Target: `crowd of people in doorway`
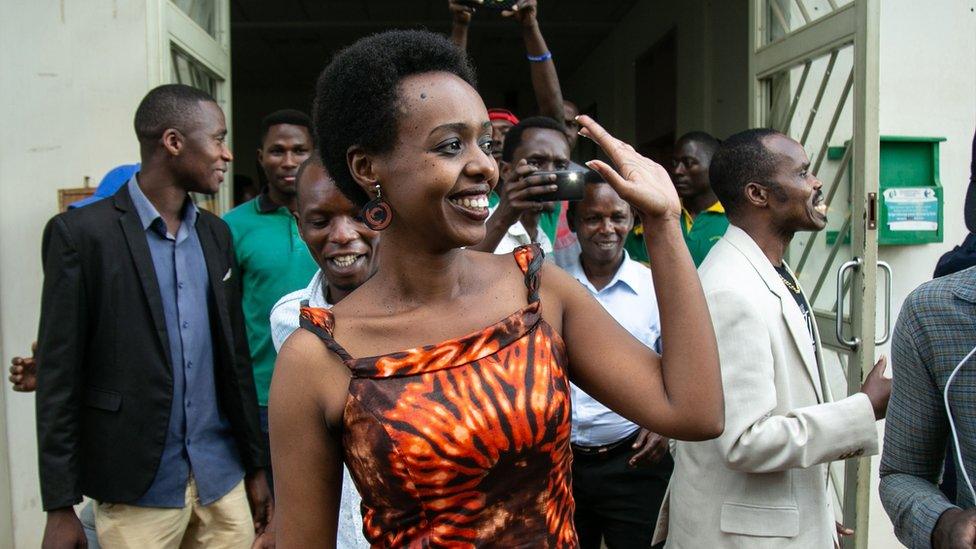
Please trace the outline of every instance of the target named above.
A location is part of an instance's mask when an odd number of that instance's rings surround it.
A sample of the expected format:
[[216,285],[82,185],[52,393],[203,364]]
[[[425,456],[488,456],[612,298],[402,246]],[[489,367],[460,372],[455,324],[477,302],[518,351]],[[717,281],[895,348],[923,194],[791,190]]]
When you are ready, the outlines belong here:
[[[976,366],[964,364],[976,339],[976,273],[970,240],[947,258],[957,272],[920,287],[907,301],[895,331],[893,387],[882,356],[854,395],[831,395],[814,309],[784,256],[796,232],[824,230],[829,205],[802,145],[771,129],[747,129],[722,139],[697,130],[677,138],[670,167],[644,157],[563,97],[552,56],[540,31],[535,0],[520,0],[506,13],[521,29],[538,111],[525,116],[483,103],[465,47],[475,8],[450,0],[451,38],[424,31],[390,31],[360,39],[335,55],[319,76],[310,111],[278,110],[262,119],[256,155],[263,187],[220,218],[195,204],[189,193],[215,194],[232,160],[223,111],[208,93],[180,84],[150,89],[133,115],[141,162],[110,171],[93,197],[50,219],[41,238],[44,275],[39,334],[30,358],[14,358],[9,372],[16,391],[36,391],[41,497],[47,516],[44,547],[348,547],[834,547],[853,530],[838,523],[828,464],[879,452],[876,421],[888,416],[880,493],[901,540],[912,547],[972,547],[976,536],[976,504],[968,474],[976,454]],[[963,480],[947,494],[937,488],[947,450]],[[594,141],[606,160],[578,158],[577,137]]]

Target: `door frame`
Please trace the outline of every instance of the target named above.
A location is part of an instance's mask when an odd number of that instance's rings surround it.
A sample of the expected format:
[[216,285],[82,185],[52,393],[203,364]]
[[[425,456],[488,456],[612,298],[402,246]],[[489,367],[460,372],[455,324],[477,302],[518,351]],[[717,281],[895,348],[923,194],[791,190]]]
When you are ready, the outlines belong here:
[[[838,258],[840,263],[855,262],[840,293],[849,292],[850,313],[845,317],[842,304],[831,311],[819,310],[815,312],[824,347],[845,354],[848,358],[846,375],[848,395],[858,391],[864,377],[874,365],[877,298],[876,282],[878,259],[876,218],[879,169],[879,40],[880,0],[856,0],[839,7],[834,0],[827,0],[834,11],[811,22],[803,0],[775,0],[749,0],[749,120],[752,127],[770,126],[770,108],[773,100],[771,77],[845,47],[853,46],[853,90],[848,100],[853,108],[853,131],[850,154],[850,249],[853,257]],[[867,548],[871,476],[871,458],[848,459],[844,468],[842,508],[845,525],[855,528],[856,536],[842,540],[843,547]],[[766,42],[777,17],[780,26],[795,8],[804,22],[792,31],[787,27],[783,36]],[[834,266],[834,261],[828,261],[825,270]]]
[[[170,0],[147,0],[147,64],[150,87],[176,82],[171,51],[175,48],[203,68],[216,82],[214,97],[224,113],[228,132],[227,137],[228,146],[233,150],[232,137],[233,133],[232,104],[230,0],[201,0],[215,4],[214,36],[207,32],[185,12]],[[218,214],[224,213],[232,207],[233,187],[233,163],[231,163],[220,191],[212,198],[206,197],[196,200]]]

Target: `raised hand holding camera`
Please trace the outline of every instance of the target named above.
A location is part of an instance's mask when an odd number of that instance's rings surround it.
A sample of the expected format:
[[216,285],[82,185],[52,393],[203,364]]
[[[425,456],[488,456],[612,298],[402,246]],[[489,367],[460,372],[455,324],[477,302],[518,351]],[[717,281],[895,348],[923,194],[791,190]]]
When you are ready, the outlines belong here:
[[535,174],[540,177],[553,176],[556,190],[550,193],[540,194],[535,195],[532,200],[543,202],[550,201],[577,201],[583,199],[586,184],[601,183],[605,182],[602,176],[594,170],[580,166],[571,162],[569,169],[553,171],[540,171]]
[[518,9],[517,4],[517,0],[451,0],[453,12],[453,5],[456,5],[471,8],[484,8],[497,11],[501,11],[505,14]]
[[475,8],[471,2],[465,2],[462,0],[449,0],[448,2],[450,11],[455,24],[459,24],[466,25],[470,23],[475,12]]
[[513,17],[524,24],[535,19],[538,9],[536,0],[513,0],[509,2],[510,7],[502,11],[502,17]]
[[500,191],[501,201],[499,205],[498,212],[508,213],[513,224],[523,212],[542,211],[546,203],[538,197],[558,191],[557,175],[553,173],[541,173],[522,158],[515,167],[515,179],[505,184],[505,188]]

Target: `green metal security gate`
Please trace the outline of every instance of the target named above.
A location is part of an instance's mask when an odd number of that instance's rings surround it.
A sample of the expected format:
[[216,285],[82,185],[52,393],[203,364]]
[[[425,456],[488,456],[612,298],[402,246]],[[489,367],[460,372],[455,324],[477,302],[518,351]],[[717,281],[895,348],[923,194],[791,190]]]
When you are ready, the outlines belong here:
[[[876,282],[880,270],[885,289],[890,289],[890,268],[877,262],[877,233],[876,228],[879,154],[878,97],[879,86],[878,47],[879,0],[750,0],[750,121],[753,126],[773,127],[802,142],[811,160],[813,172],[823,181],[829,219],[827,229],[818,233],[799,233],[791,245],[788,256],[812,302],[824,347],[825,375],[836,398],[858,391],[864,375],[873,367],[875,346],[884,342],[890,333],[890,298],[877,307]],[[846,524],[856,530],[855,538],[843,541],[845,547],[867,548],[871,476],[870,458],[862,458],[831,465],[831,481]],[[839,147],[845,150],[841,159],[828,158],[828,147]]]

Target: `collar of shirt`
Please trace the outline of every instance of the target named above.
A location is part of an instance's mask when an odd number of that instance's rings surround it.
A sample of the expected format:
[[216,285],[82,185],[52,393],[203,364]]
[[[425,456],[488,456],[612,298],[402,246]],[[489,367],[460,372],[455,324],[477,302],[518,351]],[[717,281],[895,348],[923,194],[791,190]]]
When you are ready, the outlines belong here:
[[305,290],[305,295],[310,307],[323,308],[331,308],[332,304],[329,303],[326,298],[327,288],[327,281],[324,277],[322,270],[320,268],[313,277]]
[[321,308],[331,308],[332,304],[326,300],[327,282],[321,270],[317,270],[306,287],[296,290],[282,297],[272,308],[270,314],[270,333],[275,352],[278,352],[285,341],[300,325],[300,308],[306,306]]
[[579,255],[572,264],[566,266],[566,270],[593,294],[611,291],[620,283],[626,286],[633,294],[640,295],[643,287],[649,284],[651,278],[649,269],[630,258],[627,251],[623,249],[624,259],[611,281],[601,290],[597,290],[588,279],[585,273]]
[[273,213],[282,207],[272,201],[270,198],[267,185],[265,186],[255,201],[257,212],[263,214]]
[[[528,233],[521,221],[517,221],[509,227],[507,233],[511,236],[517,239],[522,240],[531,241]],[[537,229],[537,234],[541,233],[541,229]]]
[[[137,180],[137,173],[127,183],[129,194],[145,231],[152,228],[163,237],[167,237],[167,230],[161,216],[158,211],[145,195],[139,186]],[[187,195],[181,218],[182,224],[194,227],[198,217],[199,209]]]
[[[698,214],[700,215],[706,213],[716,213],[724,215],[726,213],[723,205],[718,200],[716,202]],[[690,230],[694,224],[694,219],[686,209],[682,208],[682,216],[686,230]]]
[[537,243],[541,244],[544,250],[552,248],[551,243],[548,237],[541,227],[537,227],[536,239],[534,241],[530,236],[521,221],[517,221],[509,227],[507,234],[516,241],[524,245],[533,243]]

